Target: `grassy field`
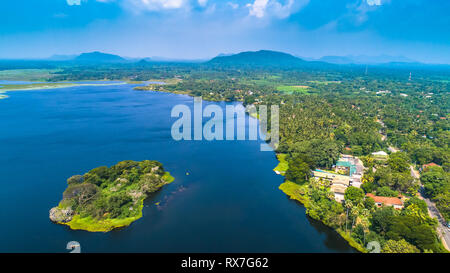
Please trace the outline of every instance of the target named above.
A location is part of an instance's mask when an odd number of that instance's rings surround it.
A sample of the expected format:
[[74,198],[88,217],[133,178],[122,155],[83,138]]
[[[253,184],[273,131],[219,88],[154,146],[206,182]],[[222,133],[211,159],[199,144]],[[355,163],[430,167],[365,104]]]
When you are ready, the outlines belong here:
[[129,226],[131,223],[137,220],[142,217],[143,201],[142,199],[140,204],[139,209],[140,210],[139,215],[133,217],[129,217],[121,219],[112,219],[98,220],[91,217],[85,217],[83,218],[79,215],[75,215],[71,221],[67,223],[62,223],[68,226],[74,230],[85,230],[91,232],[107,232],[117,228]]
[[288,168],[288,162],[286,160],[286,154],[277,154],[277,159],[279,160],[279,164],[273,169],[276,173],[277,171],[282,175],[284,175]]
[[47,89],[60,88],[76,86],[78,84],[68,83],[31,83],[29,84],[16,84],[6,85],[0,86],[0,92],[12,91],[19,90],[32,90]]
[[45,81],[52,78],[54,73],[62,71],[58,69],[17,69],[15,70],[1,70],[0,73],[0,80],[21,81]]
[[37,90],[48,89],[63,88],[79,86],[103,86],[116,85],[127,84],[122,82],[118,83],[76,83],[64,82],[62,83],[38,83],[20,84],[16,84],[6,85],[0,86],[0,93],[11,91],[18,91]]
[[311,83],[318,84],[322,84],[326,85],[331,84],[339,84],[342,82],[340,81],[308,81]]
[[171,176],[170,172],[165,172],[163,176],[162,175],[162,179],[166,181],[166,183],[170,183],[174,181],[176,179],[172,176]]
[[277,90],[282,92],[291,93],[289,94],[298,92],[303,93],[307,93],[309,86],[298,85],[296,86],[292,86],[280,85],[282,86],[277,86]]
[[279,189],[282,191],[292,199],[296,200],[303,204],[306,208],[309,204],[309,199],[307,195],[301,194],[302,191],[306,191],[308,187],[308,185],[307,184],[303,185],[299,185],[295,183],[288,181],[286,181],[279,186]]
[[148,82],[161,82],[167,84],[175,84],[182,81],[181,79],[175,78],[167,78],[163,79],[152,79],[145,81]]
[[250,84],[266,85],[273,86],[280,84],[281,76],[279,75],[266,75],[266,76],[256,79],[252,79],[244,78],[240,80],[240,82]]

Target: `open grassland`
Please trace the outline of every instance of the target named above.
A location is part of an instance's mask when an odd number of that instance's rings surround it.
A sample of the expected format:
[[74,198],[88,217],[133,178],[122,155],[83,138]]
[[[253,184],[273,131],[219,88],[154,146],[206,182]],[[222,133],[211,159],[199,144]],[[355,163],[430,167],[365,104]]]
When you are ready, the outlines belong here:
[[322,84],[326,85],[331,84],[339,84],[342,82],[340,81],[319,81],[316,80],[312,81],[307,81],[314,84]]
[[0,86],[0,92],[14,91],[23,90],[32,90],[47,89],[60,88],[76,86],[78,84],[70,83],[30,83],[28,84],[16,84],[6,85]]
[[54,73],[62,71],[59,69],[14,69],[12,70],[1,70],[0,73],[0,80],[19,81],[46,81],[54,77]]
[[125,82],[111,83],[75,83],[65,82],[62,82],[58,83],[38,83],[20,84],[16,84],[6,85],[0,86],[0,93],[12,91],[20,91],[35,90],[50,89],[63,88],[79,86],[104,86],[117,85],[126,84]]
[[309,86],[302,85],[290,86],[284,85],[280,85],[282,86],[277,86],[277,90],[282,92],[291,93],[289,94],[297,92],[303,93],[307,93]]
[[279,164],[273,169],[274,171],[280,173],[278,174],[284,175],[287,170],[288,170],[288,163],[286,159],[287,154],[277,154],[277,159],[279,160]]
[[136,216],[119,219],[110,218],[106,219],[99,220],[95,219],[90,216],[86,217],[82,217],[79,215],[75,215],[71,221],[67,223],[62,223],[74,230],[85,230],[91,232],[106,232],[110,231],[114,229],[129,226],[133,222],[137,220],[142,217],[143,201],[141,199],[139,207],[139,214]]

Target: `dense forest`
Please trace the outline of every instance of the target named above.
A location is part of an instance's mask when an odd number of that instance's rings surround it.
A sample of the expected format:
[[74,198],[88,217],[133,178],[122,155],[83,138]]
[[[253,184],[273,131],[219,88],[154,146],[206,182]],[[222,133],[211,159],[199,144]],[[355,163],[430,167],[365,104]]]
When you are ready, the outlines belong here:
[[68,225],[74,229],[82,229],[90,231],[108,231],[114,228],[125,226],[136,220],[142,216],[142,208],[144,199],[149,195],[173,180],[169,173],[164,171],[162,164],[156,161],[145,160],[141,162],[129,160],[123,161],[111,167],[102,166],[91,170],[83,175],[74,175],[67,180],[68,187],[63,194],[63,198],[59,205],[50,211],[50,219],[55,222]]

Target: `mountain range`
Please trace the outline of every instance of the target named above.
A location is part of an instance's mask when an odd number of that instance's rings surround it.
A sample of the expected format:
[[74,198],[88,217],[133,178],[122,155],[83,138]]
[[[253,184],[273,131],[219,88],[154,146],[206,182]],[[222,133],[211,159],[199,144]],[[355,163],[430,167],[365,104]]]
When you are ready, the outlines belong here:
[[85,53],[83,53],[73,59],[73,61],[77,62],[98,63],[111,63],[126,62],[127,60],[122,57],[117,55],[104,53],[96,51],[95,52]]
[[50,61],[65,61],[79,63],[136,63],[138,62],[142,64],[159,62],[196,63],[202,63],[206,65],[217,66],[235,66],[270,67],[286,68],[293,67],[309,67],[341,65],[376,65],[399,66],[410,66],[427,65],[402,56],[391,56],[387,55],[373,56],[362,55],[332,56],[326,56],[316,59],[304,57],[298,57],[287,53],[268,50],[261,50],[257,51],[247,51],[234,54],[221,54],[209,60],[184,60],[160,57],[142,58],[127,58],[112,54],[104,53],[97,51],[75,55],[55,55],[45,60]]
[[261,50],[259,51],[249,51],[231,55],[224,55],[218,56],[214,58],[207,62],[207,64],[216,65],[228,65],[237,66],[241,65],[264,66],[298,66],[303,65],[307,63],[307,61],[286,53],[266,50]]
[[[319,61],[337,64],[374,64],[397,63],[416,63],[417,61],[408,58],[403,56],[399,56],[381,55],[377,56],[357,55],[358,56],[352,55],[348,55],[346,56],[324,56],[315,60]],[[314,60],[313,58],[309,60]]]

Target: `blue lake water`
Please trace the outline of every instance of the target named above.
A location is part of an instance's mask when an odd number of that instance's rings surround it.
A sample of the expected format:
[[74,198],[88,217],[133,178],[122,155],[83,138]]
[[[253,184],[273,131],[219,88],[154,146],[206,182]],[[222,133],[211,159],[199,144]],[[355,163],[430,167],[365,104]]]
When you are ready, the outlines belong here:
[[[8,93],[9,98],[0,100],[0,184],[0,252],[67,252],[66,245],[68,241],[79,241],[83,252],[354,252],[352,248],[332,230],[306,216],[304,207],[287,197],[278,187],[283,181],[283,177],[276,175],[272,170],[277,164],[274,152],[260,152],[261,141],[173,141],[170,133],[171,125],[177,119],[169,117],[172,107],[177,104],[185,104],[193,108],[193,98],[182,95],[152,92],[132,91],[132,85],[88,87],[90,86],[37,91],[17,91]],[[49,209],[58,204],[66,187],[66,179],[75,174],[82,174],[93,168],[104,165],[109,166],[128,159],[135,160],[159,160],[176,180],[149,198],[145,203],[143,217],[128,227],[107,233],[92,233],[72,230],[65,226],[54,224],[48,218]],[[227,103],[218,103],[222,108]]]

